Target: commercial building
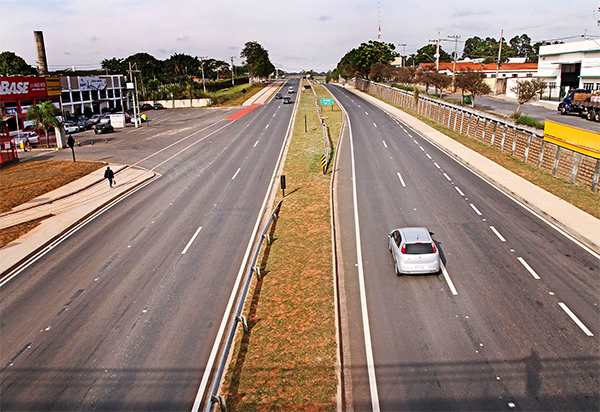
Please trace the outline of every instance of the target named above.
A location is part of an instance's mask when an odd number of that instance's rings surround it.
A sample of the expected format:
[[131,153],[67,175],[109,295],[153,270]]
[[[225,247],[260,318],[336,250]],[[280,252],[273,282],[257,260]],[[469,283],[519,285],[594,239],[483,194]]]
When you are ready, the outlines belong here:
[[595,40],[588,39],[582,41],[569,43],[541,46],[539,50],[538,70],[537,77],[548,83],[548,87],[542,98],[548,100],[562,100],[568,89],[573,88],[581,88],[595,91],[600,90],[600,44]]
[[62,90],[62,106],[64,114],[68,117],[72,115],[85,114],[86,108],[93,113],[101,113],[105,111],[124,110],[129,108],[127,96],[126,80],[124,76],[119,75],[86,76],[66,75],[60,77],[60,83]]

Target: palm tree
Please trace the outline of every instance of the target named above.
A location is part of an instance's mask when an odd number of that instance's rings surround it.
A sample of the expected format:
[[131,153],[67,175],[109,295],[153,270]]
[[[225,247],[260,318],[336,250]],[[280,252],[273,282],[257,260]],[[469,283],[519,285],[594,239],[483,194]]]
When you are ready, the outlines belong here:
[[[63,125],[57,118],[57,116],[61,116],[61,111],[50,101],[46,101],[39,104],[30,106],[27,110],[27,120],[33,120],[38,131],[41,129],[45,131],[48,147],[49,145],[48,129],[51,127],[59,128]],[[57,145],[59,134],[57,131]]]

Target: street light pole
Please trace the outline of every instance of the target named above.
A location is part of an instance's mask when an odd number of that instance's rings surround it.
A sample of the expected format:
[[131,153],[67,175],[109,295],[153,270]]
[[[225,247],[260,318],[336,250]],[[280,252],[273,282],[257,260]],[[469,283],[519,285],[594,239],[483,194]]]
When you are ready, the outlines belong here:
[[498,57],[496,74],[496,78],[494,84],[494,96],[498,95],[497,94],[497,90],[498,82],[499,71],[501,55],[503,39],[503,30],[502,28],[501,32],[499,50]]
[[452,81],[452,86],[453,94],[456,90],[455,81],[456,74],[455,73],[456,66],[457,50],[457,45],[458,39],[462,36],[456,35],[448,35],[449,38],[454,38],[455,42],[455,49],[453,62]]
[[403,47],[402,62],[402,67],[405,67],[406,63],[405,65],[405,51],[407,44],[403,43],[405,44],[398,44],[398,45]]
[[203,90],[206,95],[205,79],[204,74],[204,63],[203,63],[205,58],[207,58],[207,56],[202,56],[200,57],[199,57],[201,62],[202,80],[203,86]]
[[231,57],[231,63],[232,79],[232,86],[234,86],[234,63],[233,65],[234,59],[236,57],[232,56]]

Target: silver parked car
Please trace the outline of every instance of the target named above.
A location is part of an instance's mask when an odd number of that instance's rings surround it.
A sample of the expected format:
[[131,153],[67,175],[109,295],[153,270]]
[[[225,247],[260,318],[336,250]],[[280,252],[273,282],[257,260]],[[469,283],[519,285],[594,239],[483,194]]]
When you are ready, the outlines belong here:
[[389,250],[391,251],[394,261],[396,274],[399,276],[405,274],[419,274],[438,273],[440,270],[440,259],[438,251],[429,231],[426,228],[420,227],[397,228],[388,234],[389,240]]

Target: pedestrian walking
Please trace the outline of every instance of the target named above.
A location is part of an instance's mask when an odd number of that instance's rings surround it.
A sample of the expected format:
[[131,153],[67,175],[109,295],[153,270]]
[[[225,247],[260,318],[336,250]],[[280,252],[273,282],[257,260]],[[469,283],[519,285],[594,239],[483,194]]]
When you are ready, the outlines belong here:
[[114,172],[107,165],[107,169],[105,171],[104,176],[109,182],[110,188],[114,187],[113,186]]

